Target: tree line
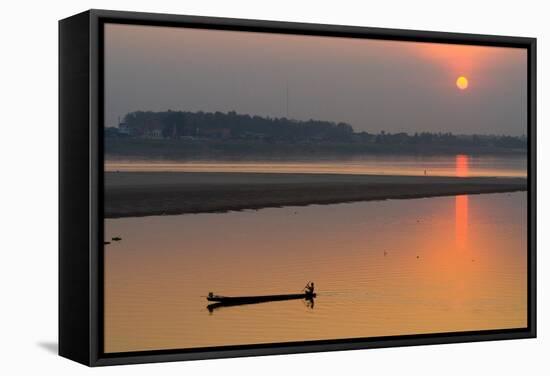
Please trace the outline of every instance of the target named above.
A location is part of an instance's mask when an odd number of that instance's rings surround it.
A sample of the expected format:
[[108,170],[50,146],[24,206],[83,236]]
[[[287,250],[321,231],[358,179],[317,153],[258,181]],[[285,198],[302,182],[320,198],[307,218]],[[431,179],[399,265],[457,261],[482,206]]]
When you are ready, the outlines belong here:
[[410,134],[404,132],[394,133],[383,132],[378,133],[356,132],[350,124],[339,122],[321,121],[312,119],[305,121],[284,118],[275,118],[238,114],[233,111],[227,113],[211,112],[165,111],[161,112],[143,111],[136,111],[127,114],[119,127],[105,128],[105,137],[120,137],[207,140],[252,140],[256,142],[275,143],[356,143],[394,146],[401,145],[417,146],[422,145],[444,147],[483,147],[513,149],[527,149],[526,137],[499,135],[457,135],[447,132],[421,132]]

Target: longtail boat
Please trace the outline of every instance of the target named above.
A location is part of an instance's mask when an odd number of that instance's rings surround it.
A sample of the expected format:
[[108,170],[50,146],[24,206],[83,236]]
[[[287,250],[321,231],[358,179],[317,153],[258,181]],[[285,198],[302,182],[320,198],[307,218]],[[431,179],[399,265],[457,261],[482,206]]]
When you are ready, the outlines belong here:
[[228,296],[216,295],[211,292],[206,297],[208,301],[213,303],[208,305],[207,308],[210,312],[218,308],[250,304],[254,304],[277,301],[304,299],[309,302],[309,306],[313,307],[313,300],[317,295],[314,291],[314,283],[309,282],[301,293],[295,294],[268,295],[250,296]]

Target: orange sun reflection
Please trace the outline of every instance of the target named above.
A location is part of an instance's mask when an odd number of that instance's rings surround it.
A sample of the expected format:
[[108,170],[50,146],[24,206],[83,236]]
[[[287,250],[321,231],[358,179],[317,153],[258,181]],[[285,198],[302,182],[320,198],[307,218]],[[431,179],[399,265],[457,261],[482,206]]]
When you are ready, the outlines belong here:
[[456,176],[459,177],[467,177],[469,172],[469,157],[466,155],[456,155]]
[[[462,249],[465,247],[467,239],[468,215],[468,195],[460,195],[455,197],[455,207],[456,215],[455,219],[456,223],[456,244],[458,248]],[[456,155],[456,176],[461,177],[467,177],[469,173],[469,157],[466,155]]]
[[460,195],[455,197],[455,224],[456,244],[459,249],[464,249],[466,245],[468,232],[468,195]]

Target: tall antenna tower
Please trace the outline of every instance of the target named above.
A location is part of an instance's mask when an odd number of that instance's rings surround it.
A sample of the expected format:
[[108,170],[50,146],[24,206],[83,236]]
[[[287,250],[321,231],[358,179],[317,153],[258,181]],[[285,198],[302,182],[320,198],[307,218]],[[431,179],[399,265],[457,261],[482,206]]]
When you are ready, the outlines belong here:
[[289,89],[288,82],[287,80],[286,89],[286,118],[289,119]]

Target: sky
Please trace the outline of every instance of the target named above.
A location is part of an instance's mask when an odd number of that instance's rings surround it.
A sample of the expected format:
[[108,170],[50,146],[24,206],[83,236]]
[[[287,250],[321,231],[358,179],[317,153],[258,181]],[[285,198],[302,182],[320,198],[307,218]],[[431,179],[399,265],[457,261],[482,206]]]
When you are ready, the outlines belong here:
[[[300,120],[314,119],[350,123],[356,131],[381,132],[452,132],[456,134],[491,134],[522,135],[527,133],[527,49],[478,46],[311,36],[134,25],[106,24],[105,29],[105,126],[116,126],[119,118],[132,111],[220,111],[272,117],[287,117]],[[457,79],[462,76],[467,79],[468,87],[462,90],[457,85]]]

